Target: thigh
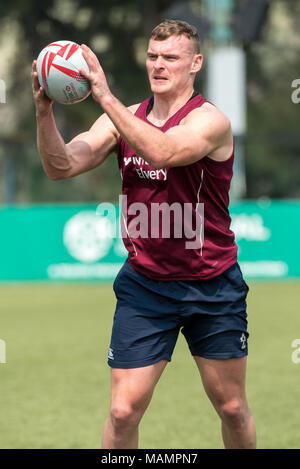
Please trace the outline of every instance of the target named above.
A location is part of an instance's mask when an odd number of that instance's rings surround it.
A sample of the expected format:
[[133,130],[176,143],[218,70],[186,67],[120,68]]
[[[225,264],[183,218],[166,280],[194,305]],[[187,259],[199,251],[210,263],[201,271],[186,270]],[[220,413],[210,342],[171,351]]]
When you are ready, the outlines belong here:
[[131,369],[143,368],[163,360],[171,361],[172,354],[179,334],[179,326],[172,319],[165,316],[157,307],[137,301],[136,304],[130,304],[125,301],[118,301],[115,312],[112,331],[108,357],[108,363],[111,368],[122,369],[126,370]]
[[248,355],[248,338],[249,334],[247,330],[248,325],[246,307],[246,299],[248,291],[248,287],[245,283],[238,264],[236,263],[220,275],[207,281],[198,281],[193,287],[190,283],[190,290],[191,301],[185,305],[185,322],[182,331],[188,343],[192,355],[199,356],[209,359],[226,359],[242,357]]
[[112,368],[111,371],[111,408],[118,407],[134,410],[138,410],[142,412],[146,409],[150,401],[156,385],[161,375],[167,364],[167,360],[163,360],[151,365],[139,368],[124,369]]
[[247,316],[245,312],[241,312],[233,314],[216,315],[196,314],[192,315],[187,326],[181,330],[186,339],[189,346],[190,351],[193,356],[200,356],[207,359],[227,359],[243,357],[248,355],[248,338],[249,334],[247,330]]
[[202,380],[205,391],[215,407],[218,408],[223,404],[237,398],[240,401],[246,401],[246,395],[245,386],[247,357],[234,358],[230,359],[207,359],[196,355],[194,358],[198,367]]
[[165,292],[166,287],[137,273],[126,263],[118,275],[114,285],[114,289],[117,300],[108,357],[108,363],[112,368],[123,369],[134,369],[151,365],[163,360],[170,361],[176,343],[180,328],[179,318],[176,312],[176,303],[173,299],[168,297],[168,292]]

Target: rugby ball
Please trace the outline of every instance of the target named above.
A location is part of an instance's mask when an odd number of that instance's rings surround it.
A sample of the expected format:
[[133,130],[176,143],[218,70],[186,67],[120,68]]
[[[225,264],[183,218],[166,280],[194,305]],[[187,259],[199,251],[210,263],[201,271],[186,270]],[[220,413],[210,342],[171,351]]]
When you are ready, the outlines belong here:
[[77,44],[70,41],[58,41],[50,44],[43,48],[37,59],[37,70],[39,83],[44,88],[45,92],[50,99],[62,104],[73,104],[82,101],[90,94],[91,90],[88,80],[79,73],[80,68],[89,72],[87,63],[82,55],[82,48]]

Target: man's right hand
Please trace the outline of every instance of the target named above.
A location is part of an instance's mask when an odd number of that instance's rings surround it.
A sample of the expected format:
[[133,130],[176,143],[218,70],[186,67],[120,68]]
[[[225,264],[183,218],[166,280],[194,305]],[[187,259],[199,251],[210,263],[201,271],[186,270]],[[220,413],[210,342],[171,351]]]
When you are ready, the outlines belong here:
[[47,96],[44,89],[40,85],[38,79],[38,75],[36,69],[36,65],[37,61],[34,59],[32,66],[32,86],[33,96],[36,108],[36,117],[42,117],[48,115],[52,108],[53,101]]

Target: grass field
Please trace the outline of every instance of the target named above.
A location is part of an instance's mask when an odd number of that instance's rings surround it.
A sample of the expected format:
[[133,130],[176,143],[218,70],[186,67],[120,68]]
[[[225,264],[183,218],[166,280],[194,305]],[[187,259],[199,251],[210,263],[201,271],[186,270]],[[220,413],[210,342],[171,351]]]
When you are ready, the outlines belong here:
[[[0,448],[99,448],[103,423],[106,417],[109,402],[110,370],[106,363],[114,306],[115,302],[111,285],[92,285],[76,284],[60,285],[30,284],[32,285],[1,285],[0,338],[6,341],[6,364],[0,364],[0,413],[1,417]],[[292,341],[300,336],[300,282],[286,283],[250,283],[250,292],[248,298],[249,329],[250,333],[247,383],[248,399],[256,421],[259,448],[300,448],[300,403],[299,399],[300,377],[300,365],[292,362]],[[171,362],[160,380],[149,408],[140,426],[140,448],[222,448],[219,421],[203,390],[199,376],[184,339],[180,336]]]

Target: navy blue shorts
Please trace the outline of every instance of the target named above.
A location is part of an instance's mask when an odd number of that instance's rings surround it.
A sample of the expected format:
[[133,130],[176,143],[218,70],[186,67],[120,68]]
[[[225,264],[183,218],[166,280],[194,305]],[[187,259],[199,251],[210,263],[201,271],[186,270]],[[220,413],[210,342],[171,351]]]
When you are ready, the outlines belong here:
[[114,368],[136,368],[150,365],[164,359],[170,361],[180,330],[185,337],[192,355],[215,359],[225,359],[244,356],[248,354],[246,301],[248,287],[244,280],[238,262],[217,277],[208,280],[186,281],[158,281],[150,279],[139,273],[126,261],[117,276],[113,286],[117,301],[108,356],[108,364]]

